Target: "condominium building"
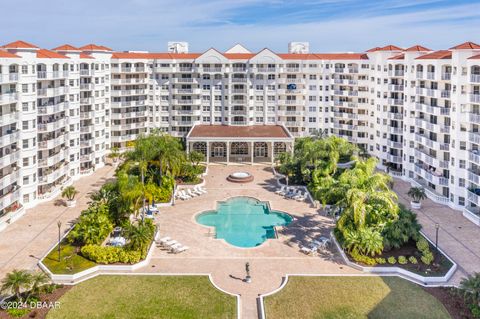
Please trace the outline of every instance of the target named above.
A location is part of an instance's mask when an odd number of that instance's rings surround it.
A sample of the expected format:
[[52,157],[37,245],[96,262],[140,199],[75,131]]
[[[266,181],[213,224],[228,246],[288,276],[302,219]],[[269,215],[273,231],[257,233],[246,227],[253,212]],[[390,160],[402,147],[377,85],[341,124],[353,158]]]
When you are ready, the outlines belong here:
[[[446,50],[434,51],[418,45],[406,49],[391,45],[375,48],[359,53],[310,53],[308,43],[290,42],[288,53],[276,53],[266,48],[254,54],[238,43],[224,53],[212,48],[202,53],[188,53],[188,43],[170,42],[168,52],[154,53],[141,51],[115,52],[104,46],[91,44],[80,47],[63,45],[49,51],[19,40],[0,47],[0,222],[14,220],[27,208],[58,195],[62,187],[104,165],[107,152],[113,147],[123,150],[129,148],[140,134],[158,130],[187,139],[188,148],[204,152],[210,162],[230,160],[272,163],[274,155],[291,148],[291,138],[323,133],[344,137],[379,158],[379,168],[387,170],[391,175],[425,187],[429,197],[435,201],[463,211],[465,216],[479,224],[480,164],[480,45],[467,42]],[[233,127],[241,126],[242,137],[231,139],[220,134],[234,134],[235,129],[218,129],[226,126]],[[194,126],[198,128],[193,136],[187,136]]]

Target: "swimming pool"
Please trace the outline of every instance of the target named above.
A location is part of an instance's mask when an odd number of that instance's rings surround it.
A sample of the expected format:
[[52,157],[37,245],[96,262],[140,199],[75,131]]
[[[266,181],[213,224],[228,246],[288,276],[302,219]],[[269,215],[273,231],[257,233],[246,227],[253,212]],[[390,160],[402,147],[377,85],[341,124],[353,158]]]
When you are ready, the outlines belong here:
[[196,221],[201,224],[207,226],[215,227],[216,238],[223,239],[235,246],[246,248],[258,246],[263,243],[266,239],[276,238],[275,226],[286,226],[293,220],[290,215],[277,211],[270,210],[269,204],[250,197],[234,197],[223,202],[219,202],[217,206],[217,210],[203,212],[196,217]]

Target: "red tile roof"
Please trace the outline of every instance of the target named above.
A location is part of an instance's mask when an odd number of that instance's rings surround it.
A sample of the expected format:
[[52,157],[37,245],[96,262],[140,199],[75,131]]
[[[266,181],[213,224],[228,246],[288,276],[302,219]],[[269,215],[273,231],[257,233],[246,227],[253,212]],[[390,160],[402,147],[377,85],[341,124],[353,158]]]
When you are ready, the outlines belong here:
[[405,55],[403,52],[402,54],[396,55],[387,59],[391,60],[404,60]]
[[46,58],[63,59],[69,59],[67,56],[60,54],[56,52],[44,49],[41,49],[37,51],[37,58]]
[[190,132],[188,136],[190,137],[223,138],[290,138],[290,135],[283,126],[277,125],[263,125],[241,126],[215,125],[195,125]]
[[475,55],[467,59],[480,59],[480,54],[476,55]]
[[81,54],[80,52],[80,58],[83,59],[93,59],[95,58],[87,54],[82,52]]
[[68,44],[63,44],[65,45],[62,45],[52,49],[52,50],[59,51],[81,51],[80,49]]
[[460,44],[449,49],[453,50],[470,49],[480,49],[480,45],[477,44],[472,42],[467,42]]
[[20,58],[20,57],[12,53],[2,50],[0,50],[0,58]]
[[388,45],[379,49],[377,50],[380,51],[403,51],[403,49],[394,45]]
[[379,50],[381,50],[381,48],[379,47],[375,47],[373,48],[372,48],[366,51],[367,52],[375,52]]
[[416,59],[422,60],[427,59],[451,59],[452,55],[452,52],[448,50],[440,50],[428,54],[417,57]]
[[80,50],[89,51],[113,51],[109,48],[104,46],[93,44],[88,44],[79,48]]
[[429,51],[433,51],[425,47],[419,45],[415,45],[409,48],[405,49],[405,51],[410,52],[418,52]]
[[17,41],[6,44],[2,47],[7,48],[18,49],[31,48],[38,48],[38,47],[32,44],[28,43],[24,41]]

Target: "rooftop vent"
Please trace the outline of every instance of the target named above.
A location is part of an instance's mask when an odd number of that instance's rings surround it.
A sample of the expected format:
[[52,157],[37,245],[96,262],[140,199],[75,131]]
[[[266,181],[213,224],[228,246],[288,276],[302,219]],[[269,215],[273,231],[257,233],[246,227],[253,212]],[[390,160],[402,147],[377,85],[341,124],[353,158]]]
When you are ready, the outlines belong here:
[[173,42],[168,42],[168,52],[171,53],[188,53],[188,42],[179,42],[171,41]]
[[304,54],[309,53],[309,42],[290,42],[288,45],[288,49],[289,53],[296,54]]

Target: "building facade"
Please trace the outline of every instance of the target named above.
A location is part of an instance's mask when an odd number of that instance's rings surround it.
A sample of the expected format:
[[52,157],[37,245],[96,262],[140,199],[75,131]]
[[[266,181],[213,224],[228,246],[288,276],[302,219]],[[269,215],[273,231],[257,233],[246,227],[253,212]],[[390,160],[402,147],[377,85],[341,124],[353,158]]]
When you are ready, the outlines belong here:
[[[16,219],[25,208],[58,195],[62,187],[104,165],[106,155],[112,147],[122,150],[130,148],[139,134],[157,130],[185,138],[195,125],[262,126],[284,126],[292,137],[308,136],[320,132],[344,137],[379,158],[379,168],[387,170],[391,175],[425,187],[429,197],[435,201],[463,211],[465,216],[479,223],[480,165],[480,45],[467,42],[446,50],[434,51],[418,45],[405,49],[390,45],[360,53],[309,53],[307,43],[290,43],[288,53],[276,53],[268,49],[253,53],[238,44],[225,52],[210,49],[202,53],[189,53],[187,43],[169,43],[169,52],[153,53],[137,51],[115,52],[106,47],[92,44],[79,47],[64,45],[48,51],[21,40],[0,47],[0,223]],[[198,140],[196,145],[210,145]],[[199,151],[208,152],[204,146]]]

